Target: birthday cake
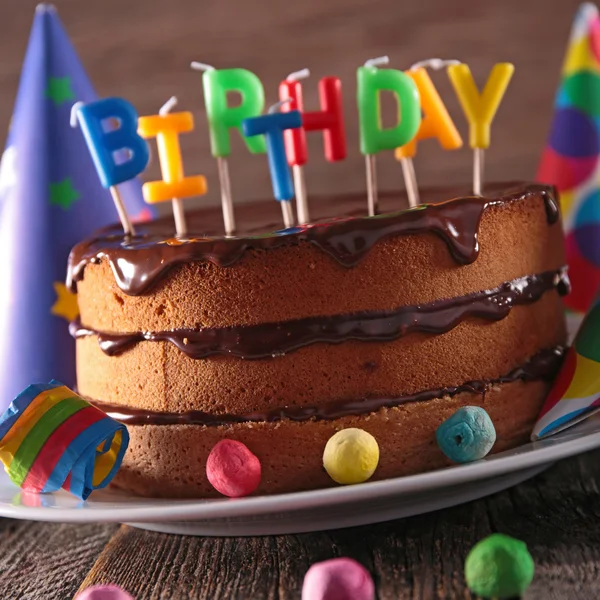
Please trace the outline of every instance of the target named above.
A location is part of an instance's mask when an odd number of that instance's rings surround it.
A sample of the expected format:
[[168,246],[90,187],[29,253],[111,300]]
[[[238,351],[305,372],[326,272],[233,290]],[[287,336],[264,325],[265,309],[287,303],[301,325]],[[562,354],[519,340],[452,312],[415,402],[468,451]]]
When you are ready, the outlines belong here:
[[229,438],[244,443],[262,462],[262,478],[257,493],[275,493],[335,486],[323,467],[323,450],[329,438],[343,428],[356,427],[371,433],[379,443],[380,459],[373,480],[432,470],[450,464],[434,440],[436,428],[462,406],[484,406],[497,432],[495,453],[526,442],[561,361],[566,336],[561,296],[568,291],[560,217],[553,187],[538,185],[488,185],[483,197],[468,196],[465,189],[422,189],[422,206],[404,211],[402,194],[380,194],[379,216],[366,217],[366,196],[312,199],[312,224],[278,231],[281,216],[274,200],[238,206],[237,221],[245,230],[234,237],[223,237],[220,209],[210,208],[188,215],[188,236],[176,239],[171,218],[138,225],[135,237],[125,237],[117,227],[107,229],[75,247],[70,258],[68,282],[78,296],[80,319],[71,326],[77,341],[78,392],[128,427],[131,442],[115,484],[146,496],[209,497],[217,494],[206,478],[207,456],[218,441]]

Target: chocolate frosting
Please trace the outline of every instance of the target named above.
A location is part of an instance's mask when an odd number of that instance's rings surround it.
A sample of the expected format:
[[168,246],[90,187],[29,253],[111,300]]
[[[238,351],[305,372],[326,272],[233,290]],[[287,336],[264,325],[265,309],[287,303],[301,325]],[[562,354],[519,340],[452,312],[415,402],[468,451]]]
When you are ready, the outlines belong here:
[[[396,236],[432,232],[444,241],[451,255],[459,265],[475,262],[479,252],[478,231],[482,214],[488,207],[522,200],[536,195],[544,198],[549,223],[557,222],[559,212],[553,187],[536,184],[521,185],[505,193],[498,185],[487,186],[496,194],[485,197],[461,197],[434,204],[423,204],[413,209],[391,212],[371,217],[364,216],[366,201],[363,196],[350,196],[339,199],[314,199],[311,203],[318,207],[327,206],[330,212],[344,217],[320,219],[316,210],[314,224],[274,231],[262,217],[263,208],[272,216],[276,201],[235,208],[244,214],[237,220],[247,223],[246,232],[233,237],[222,237],[215,226],[215,212],[201,211],[187,215],[190,233],[185,239],[174,238],[172,219],[163,219],[136,226],[137,236],[124,236],[117,226],[105,229],[95,237],[81,243],[74,248],[69,259],[67,285],[75,292],[77,281],[82,280],[86,264],[108,260],[120,289],[128,295],[139,295],[146,292],[176,265],[193,261],[209,261],[221,267],[233,266],[250,249],[268,250],[284,246],[311,243],[346,267],[355,266],[377,242]],[[423,197],[435,199],[452,197],[451,191],[423,190]],[[400,205],[399,195],[381,194],[381,200],[394,198]]]
[[569,292],[569,282],[565,269],[517,278],[495,288],[455,298],[438,300],[421,305],[401,307],[390,311],[367,311],[351,314],[316,317],[250,326],[236,326],[220,328],[184,329],[156,332],[112,333],[98,332],[73,322],[70,327],[71,334],[77,338],[96,334],[101,350],[110,356],[120,354],[141,341],[166,341],[175,345],[190,358],[198,359],[217,354],[229,355],[245,359],[264,359],[283,355],[314,343],[338,344],[350,340],[381,342],[391,341],[410,333],[418,332],[440,334],[449,331],[467,318],[480,318],[495,321],[505,318],[513,306],[535,302],[547,291],[555,288],[562,295]]
[[94,401],[95,405],[111,417],[128,425],[193,425],[218,426],[249,422],[275,422],[285,419],[299,422],[311,420],[333,420],[348,416],[356,416],[372,413],[384,408],[392,408],[408,402],[424,401],[447,396],[453,396],[463,392],[484,394],[491,386],[519,381],[552,380],[558,371],[564,355],[564,348],[560,346],[539,352],[524,365],[514,369],[505,376],[494,379],[470,381],[457,386],[429,390],[396,398],[364,398],[356,400],[338,400],[325,402],[317,406],[297,407],[278,407],[262,412],[255,412],[238,415],[232,414],[213,414],[200,411],[177,412],[159,412]]

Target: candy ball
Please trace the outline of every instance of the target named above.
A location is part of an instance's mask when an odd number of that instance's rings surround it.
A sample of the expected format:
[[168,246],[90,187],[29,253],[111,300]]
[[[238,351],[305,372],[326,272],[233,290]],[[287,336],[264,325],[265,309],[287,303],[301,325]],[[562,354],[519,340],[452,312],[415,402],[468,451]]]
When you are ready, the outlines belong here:
[[323,455],[323,464],[330,477],[336,482],[342,484],[351,484],[362,483],[370,478],[378,465],[379,457],[379,447],[374,437],[366,431],[356,428],[350,428],[339,431],[328,440]]
[[477,543],[470,551],[465,562],[465,576],[468,587],[474,594],[488,598],[503,598],[520,597],[531,583],[534,575],[534,562],[524,542],[518,540],[502,534],[493,534]]
[[122,589],[115,585],[97,585],[85,589],[82,593],[76,596],[75,600],[134,600],[132,596]]
[[436,432],[436,439],[439,447],[450,460],[457,463],[465,463],[477,460],[486,456],[494,445],[496,438],[496,432],[492,420],[484,409],[480,407],[469,406],[461,408],[439,426]]
[[302,600],[373,600],[375,596],[375,589],[373,581],[369,573],[361,564],[350,558],[336,558],[312,565],[305,575],[302,590]]
[[248,495],[255,491],[260,483],[261,475],[261,465],[259,460],[243,443],[233,440],[225,439],[217,443],[211,451],[207,459],[206,468],[207,477],[212,486],[223,495],[231,497],[240,497]]

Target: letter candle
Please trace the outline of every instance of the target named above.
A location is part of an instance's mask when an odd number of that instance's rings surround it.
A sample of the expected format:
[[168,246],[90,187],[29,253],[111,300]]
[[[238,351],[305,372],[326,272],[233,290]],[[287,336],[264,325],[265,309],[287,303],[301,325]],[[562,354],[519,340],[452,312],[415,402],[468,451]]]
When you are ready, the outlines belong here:
[[[241,130],[242,121],[247,118],[260,115],[264,106],[264,92],[262,84],[256,75],[245,69],[216,69],[210,65],[193,61],[190,66],[195,70],[203,71],[203,87],[207,114],[210,130],[211,154],[217,159],[223,215],[226,234],[231,236],[235,231],[235,220],[227,159],[231,151],[229,131],[232,127]],[[264,153],[266,149],[264,136],[258,136],[251,138],[243,138],[251,153]],[[241,95],[241,103],[234,107],[228,107],[227,94],[234,91]]]
[[[367,177],[368,209],[370,217],[377,213],[377,184],[375,154],[382,150],[392,150],[409,142],[417,133],[421,119],[421,113],[418,90],[413,80],[402,71],[391,69],[378,69],[376,65],[387,64],[390,60],[386,56],[366,61],[365,65],[357,70],[358,89],[357,94],[361,151],[365,157]],[[398,124],[391,128],[381,128],[379,93],[384,90],[395,92],[398,105]],[[407,190],[411,187],[407,179]]]
[[164,202],[171,198],[176,228],[177,236],[182,237],[186,235],[187,229],[182,198],[198,195],[204,195],[207,190],[205,177],[199,175],[190,177],[184,175],[178,134],[192,131],[194,126],[192,113],[188,112],[170,113],[171,109],[177,104],[177,98],[173,96],[163,105],[156,116],[140,117],[138,121],[138,131],[144,139],[156,137],[159,158],[163,181],[154,181],[145,183],[143,187],[144,200],[148,203]]
[[470,70],[466,64],[450,65],[447,71],[469,125],[470,146],[474,151],[473,182],[473,193],[481,196],[483,184],[484,152],[489,146],[491,125],[503,97],[514,72],[514,65],[507,63],[498,63],[493,67],[481,95],[478,91]]
[[[146,168],[149,160],[149,152],[147,144],[137,133],[138,116],[133,106],[128,102],[120,98],[107,98],[86,104],[78,102],[72,106],[70,123],[73,128],[79,123],[103,187],[109,189],[126,235],[135,235],[135,230],[128,216],[116,184],[135,178]],[[106,128],[106,122],[117,122],[117,129]],[[126,159],[117,163],[114,156],[120,153]]]
[[264,134],[266,139],[268,160],[275,199],[280,202],[284,221],[285,227],[290,228],[294,226],[294,216],[291,201],[295,195],[286,156],[283,135],[284,130],[292,128],[298,128],[302,126],[301,112],[297,110],[283,113],[277,112],[282,104],[290,102],[289,98],[273,104],[265,115],[245,119],[242,123],[243,134],[249,137]]
[[419,92],[422,114],[422,119],[417,135],[408,144],[395,149],[395,156],[401,163],[406,181],[410,180],[413,191],[411,202],[411,193],[408,193],[410,207],[415,206],[419,203],[418,187],[414,167],[413,158],[416,154],[417,140],[437,137],[441,146],[447,150],[456,149],[462,146],[462,139],[434,85],[427,72],[427,67],[437,70],[455,64],[460,64],[459,61],[453,60],[429,59],[414,64],[406,73],[415,83]]
[[286,79],[279,84],[279,95],[281,100],[291,99],[281,107],[282,113],[298,109],[302,114],[302,127],[284,130],[284,137],[285,146],[288,163],[292,168],[297,208],[298,221],[301,225],[310,222],[305,182],[303,168],[308,159],[306,140],[306,131],[323,131],[325,157],[330,162],[342,160],[346,157],[346,144],[340,79],[336,77],[324,77],[319,82],[319,98],[321,110],[308,112],[304,112],[301,79],[308,77],[311,73],[306,69],[289,74]]

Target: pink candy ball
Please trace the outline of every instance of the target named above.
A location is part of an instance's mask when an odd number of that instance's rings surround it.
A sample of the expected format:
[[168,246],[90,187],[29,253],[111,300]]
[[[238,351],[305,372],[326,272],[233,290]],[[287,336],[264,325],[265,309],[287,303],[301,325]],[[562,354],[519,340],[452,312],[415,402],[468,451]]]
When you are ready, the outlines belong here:
[[229,497],[240,497],[249,495],[257,489],[261,478],[261,465],[259,459],[241,442],[225,439],[215,444],[208,457],[206,467],[207,478],[213,487],[222,494]]
[[361,564],[350,558],[336,558],[312,565],[305,575],[302,591],[302,600],[374,600],[375,594],[375,587],[370,574]]
[[86,589],[80,594],[76,596],[75,600],[135,600],[132,596],[122,589],[115,585],[96,585]]

